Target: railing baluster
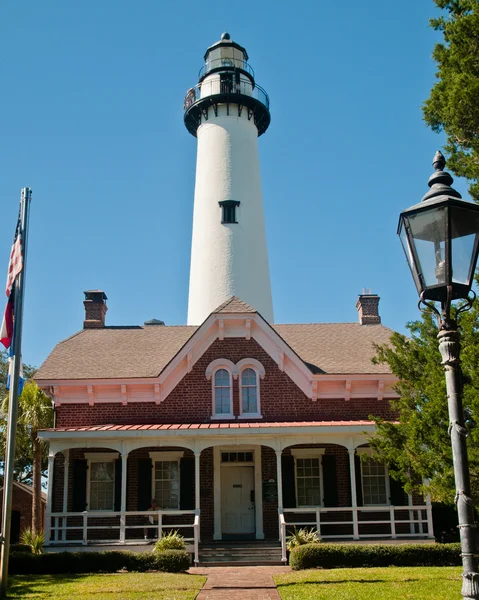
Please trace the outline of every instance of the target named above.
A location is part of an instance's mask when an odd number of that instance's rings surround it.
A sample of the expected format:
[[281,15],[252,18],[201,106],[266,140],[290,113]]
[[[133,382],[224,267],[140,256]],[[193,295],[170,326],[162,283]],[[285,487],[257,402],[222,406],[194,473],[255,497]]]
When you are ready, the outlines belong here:
[[88,517],[88,512],[84,510],[83,515],[83,534],[82,545],[87,545],[88,529],[88,521],[87,523]]
[[391,535],[392,539],[396,539],[396,533],[395,514],[395,507],[391,505],[390,510],[391,530]]
[[359,529],[358,514],[358,510],[357,506],[352,508],[353,528],[353,538],[357,540],[358,538],[359,540]]

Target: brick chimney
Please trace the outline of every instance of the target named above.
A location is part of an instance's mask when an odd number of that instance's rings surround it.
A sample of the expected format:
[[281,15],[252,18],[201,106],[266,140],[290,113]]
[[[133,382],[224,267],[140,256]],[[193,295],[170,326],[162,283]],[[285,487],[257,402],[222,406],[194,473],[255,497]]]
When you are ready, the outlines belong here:
[[377,294],[373,294],[369,291],[363,290],[363,293],[359,297],[356,306],[358,311],[359,323],[362,325],[374,325],[382,323],[379,314],[378,307],[380,298]]
[[90,290],[84,292],[85,298],[84,302],[85,312],[85,319],[83,325],[83,329],[92,328],[101,328],[105,327],[105,316],[108,309],[106,304],[107,296],[102,290]]

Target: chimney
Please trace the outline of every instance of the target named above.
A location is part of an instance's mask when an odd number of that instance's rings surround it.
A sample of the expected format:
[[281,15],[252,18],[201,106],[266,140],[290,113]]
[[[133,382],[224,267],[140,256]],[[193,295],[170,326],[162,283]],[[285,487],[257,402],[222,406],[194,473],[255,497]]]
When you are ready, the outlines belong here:
[[356,306],[358,311],[359,323],[362,325],[374,325],[382,323],[379,314],[378,308],[380,297],[376,294],[372,294],[370,290],[363,289],[363,293],[359,297]]
[[85,319],[83,325],[83,329],[94,328],[101,328],[105,327],[105,316],[108,309],[106,304],[107,296],[102,290],[90,290],[84,292],[85,298],[84,302],[85,312]]

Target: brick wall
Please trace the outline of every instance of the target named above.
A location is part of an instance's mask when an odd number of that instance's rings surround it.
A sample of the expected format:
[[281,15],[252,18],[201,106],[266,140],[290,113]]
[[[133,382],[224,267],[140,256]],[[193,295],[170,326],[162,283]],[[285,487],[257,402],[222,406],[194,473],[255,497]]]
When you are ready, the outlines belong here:
[[[357,420],[366,419],[372,414],[388,419],[396,417],[387,400],[379,400],[372,398],[351,399],[347,402],[342,398],[313,401],[307,397],[285,373],[280,371],[276,363],[259,345],[256,341],[236,338],[215,341],[193,368],[160,405],[150,402],[132,403],[123,407],[121,403],[99,403],[92,406],[85,404],[74,404],[62,405],[56,409],[57,427],[104,424],[151,423],[202,423],[211,421],[212,403],[212,383],[206,379],[205,373],[207,366],[216,358],[226,358],[235,363],[244,358],[254,358],[260,361],[265,369],[265,378],[260,381],[261,411],[264,421],[345,420]],[[239,415],[239,380],[233,380],[233,398],[234,414]]]
[[[20,514],[20,535],[26,529],[30,529],[32,526],[32,495],[27,491],[13,484],[12,507],[12,512],[17,510]],[[41,528],[44,529],[45,519],[45,502],[42,502]],[[2,516],[3,500],[3,488],[0,492],[0,520]]]

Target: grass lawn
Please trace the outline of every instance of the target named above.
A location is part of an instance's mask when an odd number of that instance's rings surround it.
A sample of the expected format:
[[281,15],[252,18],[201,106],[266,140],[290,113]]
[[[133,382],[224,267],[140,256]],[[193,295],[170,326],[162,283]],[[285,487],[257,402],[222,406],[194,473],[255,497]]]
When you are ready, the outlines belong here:
[[386,568],[365,568],[297,571],[273,576],[282,600],[394,600],[398,598],[412,600],[447,600],[460,597],[462,567],[388,567]]
[[9,577],[8,598],[14,599],[43,598],[51,600],[61,600],[78,598],[94,600],[194,600],[207,577],[185,574],[157,573],[118,573],[116,574],[67,575],[47,575],[13,576]]

